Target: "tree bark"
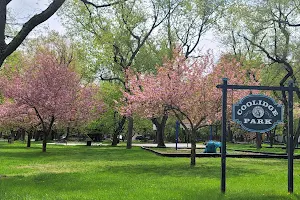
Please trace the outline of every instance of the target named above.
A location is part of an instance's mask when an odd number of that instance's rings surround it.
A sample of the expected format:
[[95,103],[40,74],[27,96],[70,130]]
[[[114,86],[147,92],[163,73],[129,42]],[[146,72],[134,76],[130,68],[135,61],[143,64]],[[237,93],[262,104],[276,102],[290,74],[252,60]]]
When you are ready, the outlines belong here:
[[117,146],[118,142],[118,136],[119,134],[114,133],[113,136],[112,140],[112,144],[110,145],[114,146]]
[[70,131],[70,127],[68,125],[67,129],[66,138],[64,139],[68,140],[69,138]]
[[10,139],[9,138],[9,143],[13,143],[15,138],[15,134],[13,130],[11,130]]
[[32,131],[30,131],[28,132],[27,143],[27,147],[31,147],[31,141],[32,135]]
[[47,140],[48,134],[46,130],[44,131],[43,132],[43,137],[42,148],[42,152],[46,152]]
[[261,145],[262,141],[261,142],[262,138],[262,134],[257,132],[256,135],[256,147],[257,149],[261,149],[262,147],[262,143]]
[[168,115],[164,115],[162,118],[161,122],[159,122],[157,118],[152,118],[151,120],[154,125],[155,125],[157,130],[156,131],[157,134],[156,135],[157,139],[156,137],[157,143],[157,147],[161,148],[165,148],[166,147],[164,141],[164,133],[165,127],[168,117]]
[[6,7],[7,3],[6,0],[0,0],[0,54],[1,56],[6,48],[5,38],[5,34],[6,18],[7,9],[7,5]]
[[273,130],[269,132],[269,136],[270,146],[272,148],[274,143],[275,129],[273,132]]
[[195,166],[196,164],[196,131],[193,129],[192,128],[191,135],[191,160],[190,164],[191,166]]
[[119,121],[117,126],[116,127],[114,131],[112,143],[111,145],[113,146],[117,146],[118,142],[118,135],[120,135],[123,130],[124,125],[126,121],[126,116],[123,116],[121,120]]
[[6,20],[6,6],[7,0],[0,0],[0,52],[0,65],[1,67],[4,61],[4,60],[16,50],[34,28],[48,19],[60,8],[65,1],[66,0],[53,0],[51,4],[43,11],[39,14],[37,14],[32,17],[25,23],[21,29],[8,45],[6,45],[5,40],[3,45],[3,37],[4,36]]
[[232,133],[230,122],[228,122],[228,139],[230,143],[233,143],[233,131]]
[[[52,127],[55,120],[55,118],[56,117],[52,116],[48,127],[47,129],[46,126],[44,122],[43,121],[44,120],[40,120],[42,121],[43,130],[43,145],[42,152],[46,152],[47,141],[48,137],[51,133],[52,131]],[[40,115],[39,116],[40,118]]]
[[127,144],[126,148],[129,149],[133,148],[132,147],[132,143],[133,129],[133,119],[130,115],[128,118],[128,129],[127,140]]

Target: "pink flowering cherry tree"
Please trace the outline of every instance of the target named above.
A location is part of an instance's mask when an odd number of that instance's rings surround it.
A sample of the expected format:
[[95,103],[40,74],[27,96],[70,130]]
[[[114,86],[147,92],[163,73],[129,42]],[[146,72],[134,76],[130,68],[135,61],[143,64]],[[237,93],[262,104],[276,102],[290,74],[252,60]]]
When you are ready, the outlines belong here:
[[17,110],[21,109],[23,113],[33,112],[37,121],[41,124],[43,131],[43,152],[46,152],[47,137],[51,132],[54,123],[67,123],[71,119],[83,122],[91,119],[104,112],[104,105],[100,99],[95,98],[95,94],[96,87],[87,86],[85,87],[81,84],[79,75],[64,64],[58,63],[54,56],[47,54],[38,54],[35,59],[34,63],[29,66],[24,66],[22,72],[14,74],[11,78],[1,78],[0,83],[1,92],[15,104],[13,110],[17,116]]
[[[123,93],[128,100],[128,104],[123,108],[123,112],[127,114],[137,113],[143,116],[150,118],[163,115],[168,112],[176,116],[184,128],[191,136],[191,166],[194,166],[196,162],[196,131],[203,127],[211,124],[220,119],[221,115],[221,91],[215,87],[221,83],[223,77],[229,78],[231,84],[252,84],[253,81],[246,76],[246,71],[242,69],[239,63],[235,60],[222,57],[217,65],[215,64],[212,56],[208,54],[198,59],[189,60],[185,59],[183,55],[179,53],[173,60],[167,61],[160,67],[158,67],[156,74],[135,74],[132,72],[128,73],[130,80],[130,89],[131,93]],[[237,99],[250,91],[243,91],[235,94],[232,98],[229,93],[229,98]]]
[[15,102],[6,99],[4,103],[0,105],[0,124],[2,128],[4,128],[12,130],[16,129],[16,128],[25,130],[28,134],[27,147],[30,147],[31,143],[30,142],[31,136],[32,138],[32,133],[34,129],[38,124],[39,123],[34,112],[34,110],[24,105],[22,106],[18,106]]

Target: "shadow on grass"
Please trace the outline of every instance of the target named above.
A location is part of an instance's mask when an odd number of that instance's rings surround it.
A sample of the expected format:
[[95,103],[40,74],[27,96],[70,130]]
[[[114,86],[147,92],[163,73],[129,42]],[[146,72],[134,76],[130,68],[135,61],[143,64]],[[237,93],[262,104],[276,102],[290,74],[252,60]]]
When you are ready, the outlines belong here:
[[[228,199],[233,200],[263,200],[270,199],[274,200],[285,199],[299,199],[300,195],[296,194],[289,195],[281,193],[281,194],[269,192],[268,194],[261,193],[260,191],[252,191],[248,187],[238,191],[228,191],[225,195],[221,194],[219,186],[217,185],[210,188],[196,188],[192,183],[193,179],[187,179],[190,180],[183,183],[179,182],[175,188],[173,184],[168,185],[168,180],[164,181],[165,185],[160,185],[163,183],[159,180],[153,180],[151,183],[139,176],[135,176],[130,179],[124,179],[124,176],[118,177],[111,177],[107,176],[106,178],[99,176],[92,177],[87,178],[84,174],[78,173],[66,173],[60,174],[44,173],[42,174],[26,177],[17,176],[8,178],[4,181],[0,181],[0,194],[3,194],[1,200],[10,199],[80,199],[162,199],[186,199],[193,200],[195,199],[224,200]],[[149,190],[150,184],[156,184],[155,188]],[[13,198],[17,196],[24,197],[22,198]],[[158,179],[161,177],[157,176]]]
[[[195,177],[204,178],[213,178],[220,179],[221,171],[220,167],[219,162],[205,163],[199,159],[197,165],[194,167],[190,167],[188,158],[186,162],[182,162],[178,163],[170,161],[164,162],[160,162],[156,164],[152,162],[150,163],[145,162],[142,164],[129,164],[125,166],[115,166],[111,165],[106,167],[105,170],[115,174],[124,174],[128,176],[135,175],[142,175],[157,176],[161,177],[163,176],[182,177],[186,177],[191,178]],[[251,170],[249,173],[249,169],[241,167],[236,166],[232,167],[228,166],[226,171],[230,171],[230,177],[238,176],[242,176],[245,174],[249,175],[250,174],[256,175],[262,172],[259,170]],[[99,173],[104,170],[99,168]],[[97,171],[97,169],[94,170]]]
[[7,150],[5,151],[12,149],[10,150],[15,150],[20,149],[18,150],[31,149],[42,149],[42,146],[39,147],[39,146],[34,145],[30,147],[29,146],[28,148],[26,143],[22,144],[23,143],[18,143],[18,145],[10,144],[5,144],[1,143],[3,144],[0,143],[0,150],[3,149]]
[[23,159],[37,160],[41,158],[45,160],[49,159],[49,161],[57,159],[62,159],[65,161],[115,161],[132,161],[139,160],[143,161],[148,160],[159,160],[160,158],[155,155],[151,153],[142,151],[139,147],[131,148],[133,149],[128,150],[124,147],[104,147],[98,146],[94,147],[80,146],[50,146],[47,148],[47,152],[42,152],[42,148],[40,147],[29,148],[17,146],[6,146],[6,144],[4,149],[1,153],[1,146],[0,148],[1,156],[0,160],[11,159],[18,159],[25,160]]

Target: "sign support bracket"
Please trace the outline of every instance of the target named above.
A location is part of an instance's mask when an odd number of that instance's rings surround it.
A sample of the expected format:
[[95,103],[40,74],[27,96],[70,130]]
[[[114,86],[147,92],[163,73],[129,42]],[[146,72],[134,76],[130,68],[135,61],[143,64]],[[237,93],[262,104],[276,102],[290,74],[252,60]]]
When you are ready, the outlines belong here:
[[255,90],[284,91],[288,91],[288,148],[288,192],[293,193],[294,188],[293,165],[294,150],[293,137],[293,91],[299,91],[299,89],[293,85],[293,80],[289,81],[288,87],[278,86],[280,87],[274,86],[257,86],[235,85],[228,85],[228,79],[223,77],[223,85],[217,85],[217,88],[222,88],[222,136],[221,140],[222,144],[221,151],[221,192],[225,194],[226,188],[226,141],[227,131],[226,127],[227,99],[227,89],[250,90]]

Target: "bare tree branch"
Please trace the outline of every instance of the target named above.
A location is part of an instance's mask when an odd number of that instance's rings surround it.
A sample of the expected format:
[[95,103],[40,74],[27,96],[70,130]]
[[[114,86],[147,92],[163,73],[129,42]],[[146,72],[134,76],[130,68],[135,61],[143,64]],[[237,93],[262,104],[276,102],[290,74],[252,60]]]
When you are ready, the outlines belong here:
[[135,35],[133,32],[133,31],[129,26],[126,19],[125,20],[125,16],[123,14],[121,15],[122,19],[123,23],[124,23],[126,28],[132,37],[134,37],[137,41],[139,45],[140,43],[140,38],[141,40],[140,36]]
[[120,3],[125,1],[127,0],[123,0],[122,2],[122,0],[111,3],[104,4],[98,5],[94,3],[87,0],[80,0],[85,4],[90,5],[96,8],[96,9],[100,8],[109,7]]
[[101,75],[98,76],[99,79],[105,81],[115,81],[113,80],[118,81],[121,83],[125,86],[125,81],[118,77],[103,77],[102,73]]
[[[62,5],[65,1],[66,0],[53,0],[53,2],[43,11],[39,14],[36,14],[25,23],[22,28],[14,38],[6,47],[6,44],[0,53],[0,66],[1,66],[6,58],[17,49],[31,31],[38,25],[42,23],[51,17]],[[5,27],[6,19],[1,15],[5,14],[6,15],[6,8],[0,8],[0,38],[0,51],[1,49],[1,45],[3,48],[3,40]],[[4,21],[4,28],[3,25],[3,19]],[[4,0],[1,0],[0,2],[0,3]],[[0,7],[2,6],[4,5],[0,5]],[[5,13],[1,13],[4,11]],[[2,35],[3,32],[3,37]]]
[[6,5],[7,4],[6,1],[2,0],[0,0],[0,55],[1,55],[3,51],[4,51],[6,47],[5,38],[5,34],[6,18],[6,14],[7,10]]

